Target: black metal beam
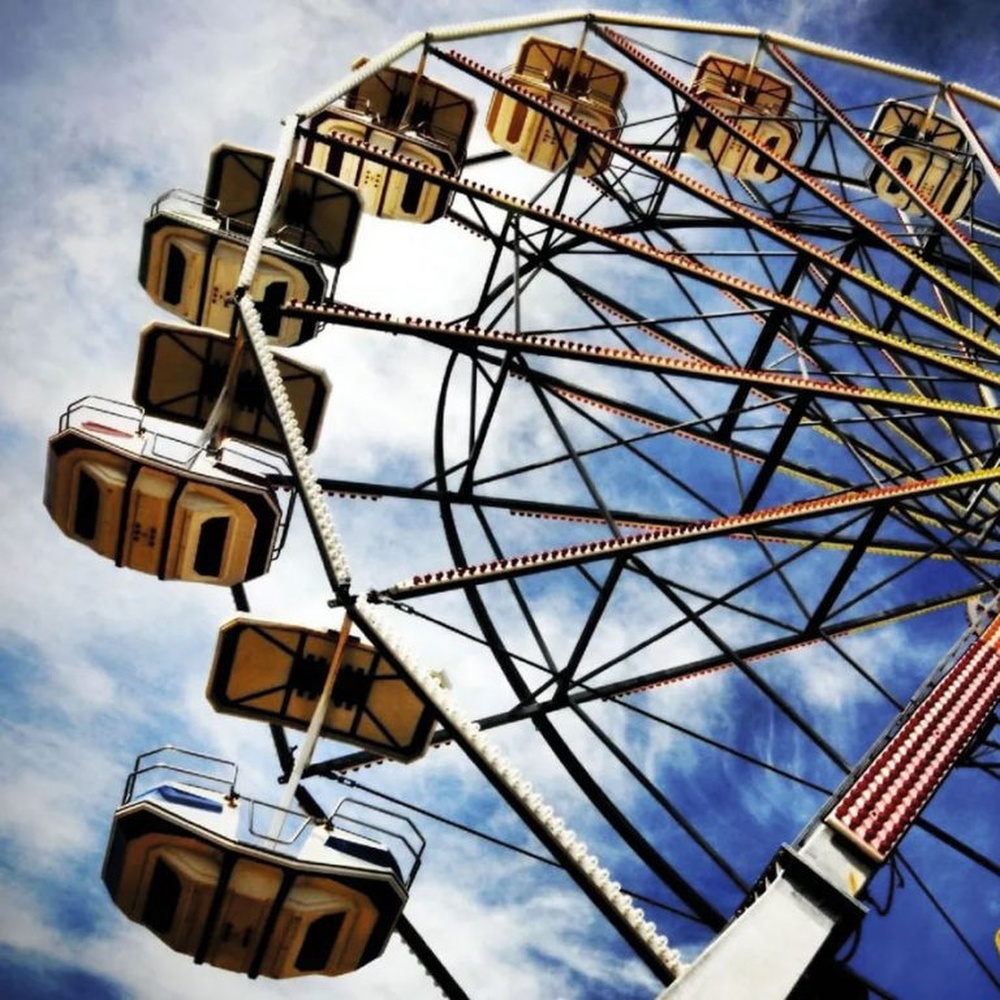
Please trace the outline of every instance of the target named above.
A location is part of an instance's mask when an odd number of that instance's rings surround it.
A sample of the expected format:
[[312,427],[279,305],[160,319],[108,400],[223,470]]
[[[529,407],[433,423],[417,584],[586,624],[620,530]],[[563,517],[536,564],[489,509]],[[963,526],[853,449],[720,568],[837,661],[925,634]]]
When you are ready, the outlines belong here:
[[448,1000],[469,1000],[468,994],[463,990],[456,980],[408,919],[403,911],[398,918],[395,929],[407,946],[431,976]]

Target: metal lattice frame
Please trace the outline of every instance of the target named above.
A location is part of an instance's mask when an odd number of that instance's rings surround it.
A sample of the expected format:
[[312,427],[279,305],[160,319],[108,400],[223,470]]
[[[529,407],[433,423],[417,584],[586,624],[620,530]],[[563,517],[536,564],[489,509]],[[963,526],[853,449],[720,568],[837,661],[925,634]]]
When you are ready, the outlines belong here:
[[[431,74],[452,74],[458,90],[508,92],[614,153],[609,169],[589,182],[564,172],[552,177],[483,152],[455,179],[409,163],[453,191],[449,218],[481,261],[482,282],[446,313],[394,315],[344,292],[318,311],[337,337],[369,338],[391,352],[390,333],[421,342],[441,368],[431,456],[407,477],[316,479],[289,414],[251,301],[240,306],[283,417],[292,467],[333,590],[362,632],[406,668],[442,712],[440,741],[454,740],[653,972],[668,983],[683,966],[539,798],[384,630],[394,609],[433,624],[506,682],[478,723],[509,748],[521,740],[546,747],[576,790],[546,789],[569,805],[572,825],[600,829],[629,885],[687,917],[669,937],[693,949],[720,929],[782,839],[791,839],[962,630],[965,603],[992,590],[999,552],[993,527],[1000,508],[997,414],[1000,241],[997,173],[979,134],[1000,108],[997,100],[916,72],[751,30],[604,14],[571,13],[413,35],[302,109],[286,126],[278,159],[292,155],[298,123],[378,69],[422,48]],[[791,80],[802,134],[791,164],[776,160],[780,180],[763,186],[740,181],[680,153],[693,110],[715,117],[718,128],[740,134],[687,86],[694,58],[715,45]],[[615,136],[604,135],[524,93],[450,42],[582,21],[587,45],[628,66],[642,110]],[[986,179],[971,216],[953,222],[915,190],[923,214],[905,216],[873,196],[863,174],[873,162],[889,167],[864,131],[880,100],[897,97],[944,104],[961,127]],[[440,513],[439,564],[408,567],[405,580],[352,582],[326,497],[331,494],[374,497]],[[799,790],[781,820],[753,815],[777,783]],[[305,776],[335,776],[374,759],[358,752],[313,763]],[[996,866],[953,834],[926,821],[924,827],[995,878]],[[248,255],[241,286],[254,274],[262,227]],[[649,747],[683,748],[683,767]],[[975,777],[992,791],[995,774],[983,767]],[[840,699],[857,714],[846,727]],[[287,744],[275,734],[288,772]],[[460,595],[472,616],[454,611]]]

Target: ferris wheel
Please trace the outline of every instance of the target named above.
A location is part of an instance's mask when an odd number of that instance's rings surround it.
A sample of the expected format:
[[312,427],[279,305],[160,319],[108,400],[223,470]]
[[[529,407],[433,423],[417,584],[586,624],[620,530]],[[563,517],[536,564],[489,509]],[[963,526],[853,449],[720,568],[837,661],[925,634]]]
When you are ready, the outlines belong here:
[[[549,963],[580,954],[546,938],[546,892],[569,892],[595,933],[598,961],[633,962],[670,997],[936,997],[947,981],[1000,986],[996,957],[998,625],[994,624],[1000,506],[1000,171],[986,143],[996,132],[1000,99],[907,68],[758,30],[629,15],[564,13],[424,32],[356,65],[346,79],[289,116],[275,155],[226,145],[213,152],[203,201],[159,201],[145,229],[140,277],[155,301],[188,323],[157,324],[143,332],[133,400],[150,416],[200,429],[201,438],[151,444],[141,417],[115,403],[72,407],[51,446],[47,503],[66,533],[138,571],[231,586],[241,616],[222,628],[208,689],[214,708],[269,723],[288,790],[281,807],[240,834],[228,828],[234,778],[211,763],[210,790],[144,784],[153,765],[140,758],[118,817],[108,885],[122,909],[198,960],[264,976],[346,972],[375,958],[395,929],[448,996],[478,995],[457,953],[419,928],[419,865],[431,865],[436,833],[488,845],[497,895],[521,900]],[[279,550],[295,514],[313,532],[340,631],[326,633],[249,616],[256,579],[283,573]],[[409,782],[448,743],[484,784],[467,802],[431,782]],[[326,817],[323,835],[281,832],[293,792],[308,816],[327,817],[327,779],[348,787],[365,818]],[[158,898],[189,899],[209,929],[182,942]],[[258,893],[244,945],[218,939],[228,905]],[[480,891],[483,875],[464,853],[453,871],[457,893]],[[176,831],[143,852],[161,829],[142,812],[157,794]],[[312,899],[331,885],[350,895],[357,919]],[[927,957],[920,977],[904,967],[916,940]],[[254,841],[236,860],[224,846]]]

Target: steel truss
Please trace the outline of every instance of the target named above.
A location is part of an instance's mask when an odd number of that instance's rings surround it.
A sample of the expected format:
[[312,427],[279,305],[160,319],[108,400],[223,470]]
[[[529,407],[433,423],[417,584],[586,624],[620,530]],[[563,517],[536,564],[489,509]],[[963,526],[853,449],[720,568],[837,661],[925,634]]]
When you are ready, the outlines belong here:
[[[363,474],[317,479],[290,437],[294,477],[326,564],[333,602],[405,668],[408,661],[371,616],[419,627],[422,660],[432,668],[456,662],[455,693],[576,831],[583,833],[633,896],[654,900],[672,945],[691,958],[775,880],[845,916],[835,931],[781,978],[776,996],[818,996],[835,975],[860,995],[890,996],[899,986],[883,956],[908,938],[946,932],[919,912],[925,894],[914,887],[887,917],[859,921],[863,906],[804,861],[829,799],[886,726],[902,711],[964,628],[966,604],[996,591],[1000,505],[996,389],[1000,384],[1000,190],[980,138],[1000,107],[995,99],[913,72],[775,35],[660,19],[572,13],[412,36],[300,112],[299,120],[367,73],[420,48],[428,69],[487,106],[492,90],[515,95],[584,143],[600,141],[613,150],[609,168],[587,182],[566,169],[553,177],[481,149],[458,178],[406,163],[450,190],[451,255],[419,269],[425,283],[404,313],[352,293],[349,267],[326,305],[288,310],[319,315],[335,352],[361,351],[393,371],[397,343],[439,390],[426,400],[430,447]],[[769,185],[737,179],[682,152],[696,111],[736,138],[744,134],[689,86],[693,63],[708,49],[745,59],[792,82],[801,134],[791,162],[755,147],[780,173]],[[921,212],[904,215],[872,194],[865,171],[886,162],[865,129],[883,99],[949,106],[986,178],[970,215],[954,221],[914,190]],[[611,136],[522,91],[498,72],[494,35],[568,23],[584,45],[628,66],[635,95],[628,124]],[[665,984],[684,971],[615,900],[619,889],[588,885],[593,868],[493,755],[444,711],[436,743],[455,742],[626,943]],[[966,801],[955,828],[944,811],[919,820],[912,883],[932,892],[934,858],[997,878],[982,830],[962,830],[977,796],[997,802],[995,772],[977,764],[952,779]],[[958,927],[947,960],[999,984],[974,927]],[[989,704],[947,768],[972,764],[995,719],[995,691],[983,689]],[[312,763],[305,777],[336,777],[378,758],[350,752]],[[408,921],[404,931],[449,980],[447,942],[423,941]],[[367,552],[364,534],[422,538],[393,554]],[[456,287],[448,270],[463,252],[478,264],[478,283]],[[844,972],[831,948],[859,926],[860,941]],[[854,829],[860,793],[846,786],[853,814],[835,809],[840,837]],[[355,567],[350,574],[329,523],[336,519]],[[292,753],[280,731],[275,734],[283,773],[291,771]],[[865,872],[865,884],[896,848],[896,836]],[[240,302],[257,352],[253,304]],[[505,826],[494,803],[481,831]],[[622,948],[616,937],[605,943],[607,962]],[[406,232],[399,243],[418,246],[423,234]],[[377,162],[393,156],[357,145]]]

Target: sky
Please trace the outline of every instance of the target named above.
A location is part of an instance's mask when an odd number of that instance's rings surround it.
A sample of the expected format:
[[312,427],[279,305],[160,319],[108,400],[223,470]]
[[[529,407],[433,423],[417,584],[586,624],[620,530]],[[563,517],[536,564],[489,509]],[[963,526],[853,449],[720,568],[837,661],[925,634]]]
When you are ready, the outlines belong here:
[[[238,759],[248,792],[274,800],[281,794],[266,728],[213,714],[203,695],[218,626],[234,614],[228,590],[159,581],[117,568],[61,535],[41,505],[46,442],[66,405],[81,396],[129,397],[138,331],[159,315],[136,280],[142,222],[156,196],[170,188],[201,189],[209,151],[222,140],[272,150],[284,116],[343,77],[358,54],[378,54],[411,31],[538,10],[521,2],[360,3],[354,0],[107,2],[5,0],[0,53],[0,132],[5,150],[0,188],[0,272],[4,286],[6,357],[0,372],[2,481],[0,695],[0,992],[11,998],[340,997],[424,998],[439,994],[398,939],[370,968],[335,981],[251,982],[178,957],[115,909],[98,877],[110,820],[135,754],[169,742]],[[425,817],[428,851],[407,914],[473,997],[649,997],[658,987],[561,872]],[[430,468],[438,387],[444,375],[443,351],[376,334],[324,334],[300,353],[327,370],[334,389],[315,463],[320,474],[360,480],[415,481]],[[990,93],[1000,93],[1000,37],[991,0],[928,2],[678,0],[635,4],[634,12],[758,26],[916,67]],[[675,800],[694,815],[710,816],[715,842],[741,856],[741,876],[753,880],[782,840],[790,840],[824,797],[769,776],[754,785],[735,761],[703,762],[701,744],[600,705],[592,716],[659,781],[673,767]],[[444,223],[411,228],[366,219],[339,286],[347,300],[397,313],[451,318],[487,264],[483,249]],[[970,962],[904,870],[914,920],[876,925],[861,962],[867,974],[897,983],[906,998],[938,997],[944,981],[969,1000],[990,995],[990,978]],[[435,508],[385,501],[332,504],[360,592],[449,564]],[[455,748],[442,748],[411,768],[387,765],[354,775],[383,792],[535,851],[538,847]],[[815,753],[742,688],[715,674],[688,688],[675,684],[666,708],[675,722],[725,733],[793,771]],[[300,516],[271,575],[248,588],[255,614],[335,628],[318,562]],[[578,821],[581,834],[622,883],[645,889],[652,881],[562,778],[558,763],[520,730],[496,739],[554,804]],[[397,615],[392,622],[429,666],[444,666],[470,716],[495,711],[511,700],[480,644],[459,643],[416,616]],[[839,718],[834,737],[849,759],[857,759],[890,716],[868,689],[836,680],[833,665],[790,688],[803,714]],[[880,640],[855,636],[850,655],[868,658],[903,699],[957,636],[956,618],[894,626],[892,669]],[[939,884],[996,981],[1000,966],[987,941],[1000,925],[1000,889],[996,877],[965,864],[943,870]],[[942,791],[933,818],[997,860],[996,782],[965,774]],[[482,462],[503,469],[556,446],[534,403],[513,389]],[[540,580],[524,583],[554,659],[569,655],[584,598],[572,585],[553,587]],[[733,546],[700,541],[686,562],[668,552],[650,559],[697,591],[726,572],[750,575],[752,556]],[[638,582],[622,589],[591,654],[598,661],[663,612]],[[562,732],[626,811],[645,817],[652,793],[617,787],[616,764],[594,749],[595,734],[576,718]],[[641,505],[658,480],[615,452],[592,464],[617,503]],[[648,912],[689,961],[706,939],[690,922],[654,905]],[[567,473],[526,473],[517,488],[537,498],[573,501]],[[478,60],[499,68],[511,62],[516,39],[505,36],[469,43]],[[525,551],[552,535],[518,518],[503,529],[507,551]],[[740,897],[679,846],[696,880],[732,909]],[[531,323],[568,326],[559,289],[532,303]],[[906,845],[916,870],[937,875],[940,855],[923,834]],[[470,628],[471,616],[458,596],[445,594],[427,605],[434,615]],[[705,637],[677,626],[677,662],[708,653]],[[499,597],[490,610],[501,629],[524,629],[516,605]],[[561,545],[595,537],[593,525],[560,528]],[[835,767],[813,760],[815,781],[829,788],[840,778]],[[678,485],[676,516],[706,516]],[[609,259],[606,273],[641,282],[643,271]],[[489,550],[475,527],[463,525],[473,560]],[[804,558],[787,569],[806,591],[814,562]],[[531,658],[542,644],[518,632],[510,647]],[[311,791],[326,804],[339,795],[332,783],[311,782]],[[635,81],[636,108],[650,108],[657,95]],[[597,372],[591,384],[619,392],[618,376]],[[718,628],[739,628],[734,609],[718,610]],[[907,970],[919,945],[931,970]],[[466,391],[457,378],[449,405],[460,409]],[[502,166],[484,168],[490,182],[508,183]],[[805,458],[824,463],[823,442]],[[1000,145],[996,119],[984,134]],[[481,125],[473,149],[488,148]],[[579,421],[579,442],[594,433]],[[672,850],[673,830],[657,843]]]

